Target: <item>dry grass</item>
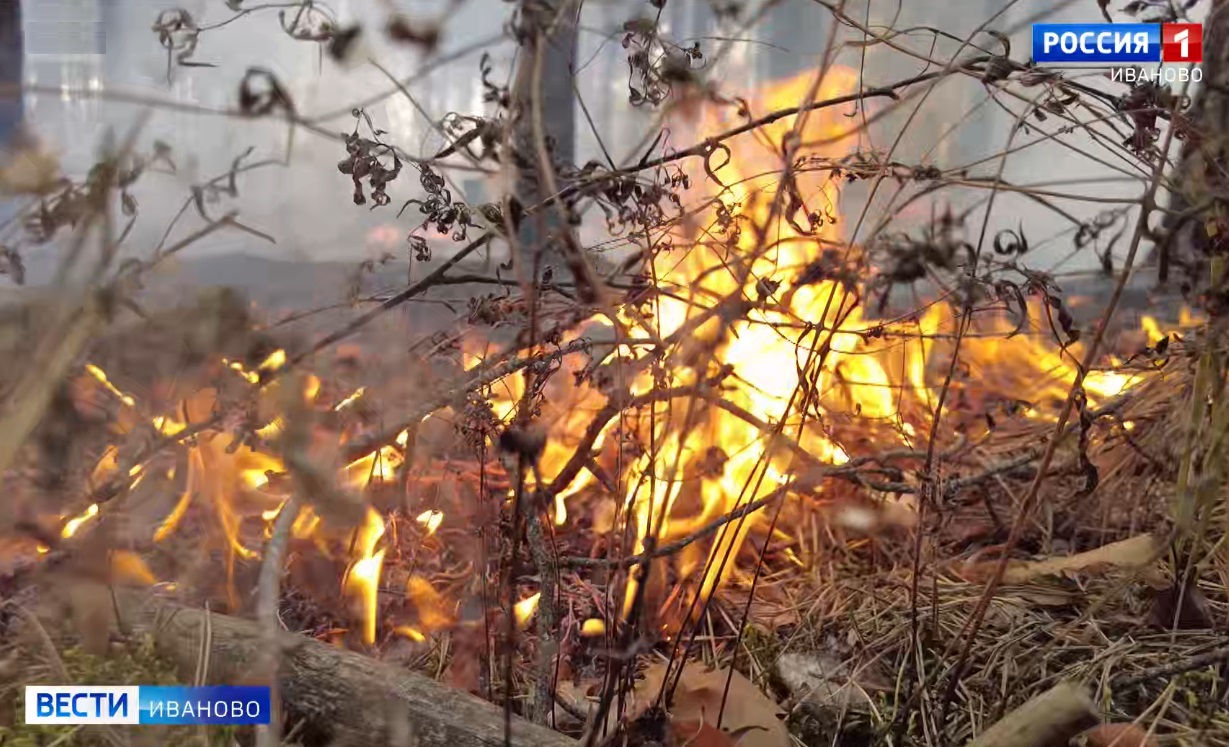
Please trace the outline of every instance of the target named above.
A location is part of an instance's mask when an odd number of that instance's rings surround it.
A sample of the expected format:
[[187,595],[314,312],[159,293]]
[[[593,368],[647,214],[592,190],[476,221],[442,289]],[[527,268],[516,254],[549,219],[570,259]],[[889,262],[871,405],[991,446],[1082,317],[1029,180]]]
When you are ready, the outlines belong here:
[[[1176,574],[1168,553],[1141,567],[1095,567],[1000,587],[968,651],[969,666],[946,707],[942,700],[953,663],[953,644],[962,640],[984,586],[970,563],[994,556],[993,537],[970,543],[967,523],[987,521],[981,502],[948,508],[956,515],[927,537],[926,564],[915,608],[911,570],[901,542],[883,539],[862,543],[861,549],[833,548],[806,573],[783,574],[776,593],[796,621],[765,646],[763,632],[743,639],[751,671],[780,687],[776,663],[781,654],[796,651],[830,670],[834,686],[867,692],[851,708],[838,698],[819,708],[804,702],[794,712],[809,744],[881,743],[887,737],[923,744],[958,744],[968,741],[1013,708],[1064,679],[1088,684],[1107,720],[1140,723],[1164,744],[1229,745],[1229,718],[1222,676],[1229,654],[1221,627],[1229,614],[1223,571],[1224,503],[1209,520],[1205,540],[1208,559],[1197,579],[1205,619],[1170,628],[1175,603],[1166,596]],[[1121,398],[1098,420],[1090,454],[1104,478],[1090,496],[1079,495],[1081,479],[1060,466],[1046,488],[1043,512],[1034,518],[1026,543],[1036,551],[1019,557],[1059,558],[1148,532],[1167,540],[1174,535],[1167,519],[1184,430],[1184,410],[1174,404],[1188,399],[1195,361],[1178,352],[1162,373]],[[1038,424],[991,438],[984,448],[1002,458],[1035,440],[1049,426]],[[991,490],[1010,516],[1010,496],[1020,494],[1028,480],[1009,476]],[[899,713],[912,696],[917,710],[902,723]],[[780,607],[756,616],[764,622],[783,615]]]

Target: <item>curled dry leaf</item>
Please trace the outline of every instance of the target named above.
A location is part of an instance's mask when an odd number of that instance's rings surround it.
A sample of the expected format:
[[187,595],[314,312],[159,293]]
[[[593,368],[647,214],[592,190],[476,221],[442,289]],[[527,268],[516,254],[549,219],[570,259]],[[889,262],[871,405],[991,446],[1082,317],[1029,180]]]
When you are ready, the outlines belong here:
[[1175,627],[1181,630],[1194,630],[1214,627],[1214,622],[1207,598],[1203,594],[1195,584],[1184,585],[1174,584],[1158,591],[1153,598],[1148,618],[1149,624],[1160,629],[1167,630]]
[[[1012,561],[1008,563],[1002,579],[1002,584],[1024,584],[1043,577],[1056,576],[1060,577],[1076,573],[1092,575],[1116,569],[1140,569],[1157,562],[1163,547],[1157,538],[1149,534],[1143,534],[1075,555],[1050,558],[1041,561],[1027,562]],[[983,583],[992,576],[999,561],[990,560],[967,564],[960,572],[962,577],[972,583]]]
[[[728,670],[711,669],[702,663],[689,662],[685,668],[670,707],[669,737],[675,746],[706,747],[789,747],[791,743],[788,731],[781,719],[782,710],[741,674],[734,672],[719,729],[715,725],[721,706]],[[663,662],[655,662],[642,672],[633,690],[624,696],[623,722],[631,723],[642,717],[654,706],[667,674],[667,665]],[[602,683],[596,680],[576,686],[567,681],[559,682],[559,694],[570,706],[582,708],[587,704],[590,716],[595,712],[602,689]],[[607,718],[607,733],[617,733],[620,714],[611,712]]]
[[[780,718],[782,710],[752,683],[737,671],[733,673],[723,713],[722,702],[729,669],[711,669],[702,663],[690,662],[685,667],[669,709],[674,733],[686,732],[689,725],[692,733],[707,740],[697,744],[714,747],[724,743],[714,740],[707,730],[699,731],[694,726],[700,722],[714,726],[721,712],[721,728],[729,743],[742,747],[789,747],[791,743],[788,730]],[[646,670],[644,679],[635,688],[636,704],[650,704],[659,692],[666,674],[666,664],[656,662]]]
[[1089,747],[1159,747],[1159,742],[1143,728],[1133,723],[1113,723],[1100,725],[1085,732],[1084,736]]
[[671,744],[675,747],[734,747],[735,743],[729,734],[702,721],[680,721],[674,720],[669,727]]

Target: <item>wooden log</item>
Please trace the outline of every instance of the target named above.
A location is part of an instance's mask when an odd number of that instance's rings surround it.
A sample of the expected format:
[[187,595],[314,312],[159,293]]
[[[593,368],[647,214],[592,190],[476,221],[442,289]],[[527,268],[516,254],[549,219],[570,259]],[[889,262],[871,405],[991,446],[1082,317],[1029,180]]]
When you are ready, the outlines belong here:
[[968,747],[1057,747],[1067,745],[1071,738],[1098,724],[1100,720],[1085,689],[1069,682],[1061,682],[1050,689],[1034,697],[1004,717],[968,744]]
[[[500,747],[505,746],[503,709],[469,694],[443,685],[421,675],[293,633],[280,634],[283,651],[279,676],[280,698],[286,710],[306,725],[299,738],[304,745],[411,745],[415,747]],[[116,590],[116,610],[125,629],[151,633],[156,649],[179,667],[185,681],[191,681],[201,663],[203,637],[208,642],[207,684],[252,683],[262,677],[254,668],[266,661],[263,630],[255,622],[183,606],[141,593]],[[511,747],[576,747],[576,740],[513,716]]]

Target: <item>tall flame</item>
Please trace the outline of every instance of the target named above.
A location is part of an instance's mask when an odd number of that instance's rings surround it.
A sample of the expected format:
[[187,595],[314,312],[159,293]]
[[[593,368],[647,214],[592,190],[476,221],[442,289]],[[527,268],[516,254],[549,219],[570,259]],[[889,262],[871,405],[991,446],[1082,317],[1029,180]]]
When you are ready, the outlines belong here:
[[[556,485],[550,509],[558,525],[568,523],[570,502],[599,480],[615,493],[641,553],[652,537],[662,542],[692,534],[705,525],[777,490],[796,473],[800,457],[839,466],[859,447],[837,423],[863,422],[896,445],[912,448],[928,427],[939,396],[931,364],[950,349],[951,307],[933,303],[912,319],[888,324],[891,341],[877,340],[885,325],[869,317],[833,273],[807,273],[829,248],[837,247],[838,192],[829,169],[796,169],[797,195],[780,196],[780,158],[798,117],[786,117],[723,144],[731,148],[710,198],[719,218],[707,227],[684,222],[677,243],[687,251],[654,253],[650,269],[659,289],[646,313],[653,335],[645,334],[645,318],[631,308],[620,311],[624,328],[633,333],[594,358],[628,374],[617,386],[638,397],[667,388],[689,388],[720,376],[722,387],[607,421],[591,445],[598,455],[609,438],[636,440],[653,447],[621,453],[609,481],[594,457],[565,485]],[[182,438],[186,458],[178,499],[152,535],[160,543],[177,533],[195,502],[209,506],[227,548],[227,579],[232,579],[235,560],[259,558],[259,533],[244,530],[247,519],[263,521],[266,539],[287,501],[282,460],[265,449],[280,437],[286,423],[270,414],[251,440],[200,425],[185,402],[181,413],[155,415],[147,421],[161,436]],[[970,337],[960,353],[973,376],[991,366],[1019,373],[1022,396],[1035,401],[1064,398],[1076,376],[1077,344],[1062,349],[1028,335]],[[600,386],[580,386],[563,374],[547,381],[565,392],[541,401],[538,418],[549,434],[538,461],[525,477],[530,489],[555,482],[577,452],[596,412],[608,404]],[[341,587],[361,616],[361,639],[369,645],[377,639],[378,599],[390,529],[381,513],[368,506],[362,523],[350,533]],[[705,597],[730,573],[748,534],[765,522],[761,514],[728,524],[708,543],[689,543],[676,557],[678,575]],[[389,484],[405,469],[410,432],[404,430],[395,440],[339,468],[338,482],[355,493]],[[390,631],[418,643],[454,622],[441,593],[423,576],[410,574],[405,597],[419,612],[414,625],[394,624]],[[832,155],[852,125],[838,108],[808,113],[801,142],[839,144],[801,150],[800,155]],[[121,464],[119,448],[110,446],[95,465],[92,483],[123,478],[130,489],[163,468]],[[785,108],[804,100],[815,82],[809,73],[768,88],[751,106],[762,112]],[[510,423],[527,389],[523,372],[493,382],[487,396],[495,417]],[[1135,385],[1138,377],[1116,371],[1091,371],[1083,384],[1093,405]],[[287,353],[279,348],[253,367],[223,358],[225,368],[256,388],[287,364]],[[320,378],[307,376],[302,396],[336,420],[363,408],[363,386],[333,404],[319,403]],[[294,539],[311,539],[333,559],[320,515],[304,506],[291,529]],[[125,405],[126,428],[145,416],[101,368],[89,363],[85,371],[104,390]],[[828,70],[816,97],[830,98],[858,88],[857,72],[836,66]],[[112,557],[112,573],[135,583],[156,584],[154,574],[134,555]],[[726,107],[706,113],[703,129],[713,135],[743,123]],[[436,536],[446,515],[433,507],[415,515],[423,537]],[[100,515],[94,504],[62,525],[62,536],[70,539]],[[537,592],[513,605],[518,626],[528,627],[541,601]],[[482,366],[482,355],[474,339],[464,339],[465,367]],[[581,635],[598,638],[607,632],[602,619],[584,620]],[[665,367],[652,358],[656,340],[670,341]],[[1141,322],[1151,343],[1164,334],[1155,318]],[[213,411],[213,395],[203,391],[197,412]],[[634,598],[637,581],[629,580],[624,601],[625,614]],[[809,233],[797,227],[798,216],[817,223]],[[787,549],[788,561],[803,565],[797,554]],[[1030,417],[1053,417],[1039,408]],[[782,219],[783,204],[795,220]],[[799,393],[806,391],[805,419]]]
[[364,523],[356,530],[353,544],[355,560],[346,575],[343,585],[344,590],[355,598],[361,606],[364,626],[362,632],[363,641],[368,644],[374,643],[376,636],[376,614],[378,590],[385,550],[376,548],[385,531],[385,525],[383,517],[373,509],[369,509]]
[[[836,466],[849,461],[849,453],[826,421],[857,418],[909,449],[927,428],[939,394],[928,369],[938,347],[949,353],[954,311],[943,303],[932,304],[913,319],[888,324],[891,342],[873,341],[885,325],[869,317],[834,273],[807,273],[831,246],[842,252],[835,226],[839,217],[838,192],[830,169],[794,169],[800,205],[780,192],[781,155],[799,117],[777,119],[756,133],[725,141],[731,152],[715,175],[716,222],[696,229],[687,223],[675,244],[688,249],[653,254],[652,276],[663,293],[655,294],[649,314],[656,336],[675,345],[666,369],[652,374],[649,366],[632,366],[631,392],[638,395],[664,387],[687,387],[732,368],[708,402],[663,405],[639,426],[653,445],[624,469],[624,498],[640,552],[650,534],[663,541],[688,535],[723,515],[773,493],[795,473],[797,452]],[[1021,394],[1038,401],[1063,399],[1077,374],[1078,344],[1062,350],[1045,339],[1025,334],[971,337],[960,353],[974,371],[986,365],[1018,373]],[[541,418],[551,434],[534,475],[550,481],[566,463],[603,397],[590,387],[563,401],[546,397]],[[699,593],[706,596],[734,566],[733,559],[760,515],[726,525],[707,550],[692,544],[679,553],[679,576],[698,578]],[[854,125],[838,108],[810,111],[801,129],[801,142],[830,144],[800,150],[797,158],[841,155],[842,139]],[[751,105],[759,112],[787,108],[805,100],[815,81],[809,72],[771,87]],[[1083,383],[1091,404],[1105,401],[1137,382],[1137,377],[1112,371],[1091,371]],[[493,384],[488,399],[497,417],[509,421],[525,390],[523,376],[517,373]],[[836,66],[827,71],[816,97],[823,100],[857,89],[858,72]],[[561,524],[567,517],[566,500],[594,481],[593,473],[584,471],[555,497],[555,517]],[[709,113],[702,127],[710,135],[744,123],[727,106]],[[647,360],[650,340],[632,338],[612,352],[627,361]],[[804,424],[797,400],[804,389],[812,399],[806,411],[816,415]],[[640,319],[622,310],[627,329],[637,330]],[[482,358],[470,347],[466,363],[476,366]],[[628,582],[625,612],[636,587]],[[600,433],[597,449],[613,425],[613,421]],[[812,221],[809,233],[795,226]],[[778,439],[798,447],[778,448]],[[1148,334],[1161,335],[1154,321]]]

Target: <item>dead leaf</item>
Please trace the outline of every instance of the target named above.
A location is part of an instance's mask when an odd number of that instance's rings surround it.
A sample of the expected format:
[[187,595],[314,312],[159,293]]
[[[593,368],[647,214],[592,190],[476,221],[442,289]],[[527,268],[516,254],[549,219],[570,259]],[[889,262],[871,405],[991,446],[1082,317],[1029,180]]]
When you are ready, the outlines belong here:
[[1113,723],[1100,725],[1083,733],[1090,747],[1159,747],[1159,742],[1144,729],[1134,723]]
[[1213,627],[1213,621],[1207,599],[1195,585],[1189,584],[1184,591],[1180,585],[1173,585],[1158,592],[1154,598],[1149,614],[1149,623],[1155,627],[1166,630],[1176,627],[1181,630],[1205,629]]
[[776,631],[782,628],[797,625],[800,621],[797,604],[783,597],[776,587],[765,585],[758,588],[755,597],[747,604],[748,591],[741,588],[720,588],[719,599],[737,615],[741,615],[746,610],[749,623],[768,631]]
[[[678,725],[701,722],[714,725],[721,712],[721,728],[739,737],[731,741],[739,747],[790,747],[791,743],[787,728],[779,717],[783,713],[777,704],[764,695],[757,687],[737,671],[733,673],[723,713],[722,701],[729,670],[711,669],[701,663],[687,662],[669,708],[672,723]],[[668,666],[663,662],[656,662],[644,672],[644,678],[635,688],[636,703],[651,704],[660,690]],[[705,742],[714,745],[718,742]]]
[[[1009,562],[1002,578],[1002,584],[1024,584],[1039,578],[1049,576],[1063,576],[1076,573],[1097,574],[1116,569],[1139,569],[1156,562],[1161,554],[1161,545],[1152,534],[1144,534],[1071,556],[1055,557],[1040,561],[1029,562],[1013,561]],[[966,580],[974,584],[984,582],[992,576],[998,564],[997,559],[966,564],[959,574]]]
[[702,721],[692,722],[672,721],[669,727],[673,745],[677,747],[734,747],[735,744],[727,733]]

